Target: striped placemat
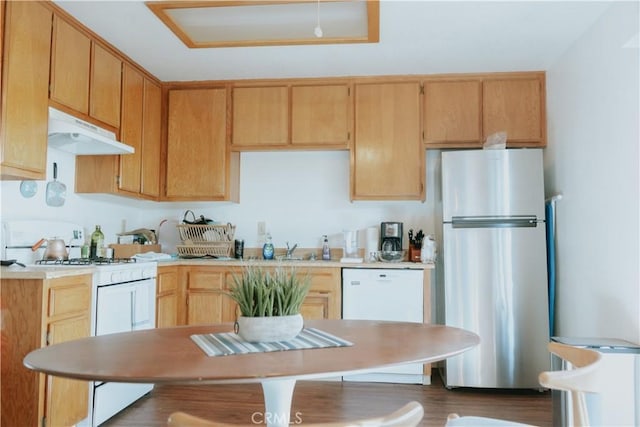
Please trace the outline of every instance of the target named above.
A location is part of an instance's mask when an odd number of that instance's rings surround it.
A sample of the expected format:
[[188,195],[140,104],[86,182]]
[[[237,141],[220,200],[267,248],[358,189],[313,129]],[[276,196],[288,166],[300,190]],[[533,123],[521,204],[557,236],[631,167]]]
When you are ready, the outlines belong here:
[[239,335],[232,332],[224,333],[191,335],[191,339],[209,356],[220,356],[229,355],[293,350],[352,346],[353,343],[317,329],[313,328],[304,328],[297,337],[291,340],[285,341],[262,343],[250,343],[242,340]]

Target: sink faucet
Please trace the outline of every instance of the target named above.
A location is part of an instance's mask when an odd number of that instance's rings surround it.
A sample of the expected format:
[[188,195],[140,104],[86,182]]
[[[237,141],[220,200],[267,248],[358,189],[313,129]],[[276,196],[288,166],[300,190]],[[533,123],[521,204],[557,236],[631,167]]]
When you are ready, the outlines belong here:
[[292,258],[293,254],[293,253],[297,247],[297,243],[295,244],[291,247],[289,247],[289,242],[286,242],[287,248],[286,254],[286,258]]

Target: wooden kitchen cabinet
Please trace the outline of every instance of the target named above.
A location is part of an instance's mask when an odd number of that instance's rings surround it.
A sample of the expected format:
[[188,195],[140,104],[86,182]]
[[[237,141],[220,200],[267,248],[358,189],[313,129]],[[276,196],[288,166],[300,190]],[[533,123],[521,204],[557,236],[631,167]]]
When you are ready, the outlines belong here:
[[421,90],[419,82],[395,82],[393,83],[364,83],[355,85],[355,136],[354,147],[351,154],[351,200],[425,200],[425,151],[421,141]]
[[[229,297],[224,294],[233,283],[234,274],[241,274],[241,267],[217,266],[180,266],[179,281],[182,295],[180,302],[181,306],[178,310],[179,324],[188,325],[225,322],[234,322],[239,314],[236,303]],[[299,268],[297,274],[309,274],[311,281],[311,287],[300,311],[305,319],[341,319],[341,269],[325,267]],[[274,267],[265,267],[265,271],[273,271]]]
[[232,92],[232,104],[233,109],[232,122],[232,147],[255,147],[284,146],[288,144],[288,130],[289,124],[288,117],[289,107],[288,86],[253,87],[233,87]]
[[328,149],[333,148],[348,148],[351,139],[352,129],[352,119],[353,105],[351,101],[351,85],[346,84],[336,84],[292,85],[291,90],[291,145],[322,148]]
[[212,323],[218,323],[235,320],[228,312],[231,299],[225,296],[224,292],[226,281],[226,269],[217,267],[189,267],[187,268],[181,268],[181,281],[184,287],[184,312],[182,324],[193,325]]
[[239,195],[239,153],[233,153],[227,149],[227,90],[223,88],[196,88],[198,89],[169,90],[167,134],[166,173],[165,195],[167,200],[215,200],[238,201]]
[[88,114],[89,108],[90,63],[91,55],[91,41],[87,36],[60,17],[56,15],[53,22],[53,45],[51,57],[51,85],[50,99],[81,113]]
[[159,266],[157,270],[156,315],[156,328],[177,326],[179,324],[178,319],[178,311],[179,291],[178,282],[179,284],[178,270],[178,266]]
[[436,80],[424,82],[424,110],[423,121],[424,125],[423,140],[428,148],[467,147],[479,149],[482,145],[482,80],[476,80]]
[[162,129],[162,89],[159,85],[145,77],[143,85],[143,110],[142,133],[142,146],[141,173],[140,193],[153,199],[158,199],[160,196],[160,173],[162,141],[161,137]]
[[58,16],[54,16],[52,53],[51,58],[51,70],[50,99],[83,115],[89,116],[106,124],[118,130],[120,123],[120,111],[122,68],[122,61],[101,45],[93,41],[84,33],[77,28]]
[[51,45],[52,11],[42,4],[35,2],[2,2],[5,9],[4,22],[2,72],[2,102],[0,130],[0,171],[2,179],[19,180],[23,179],[44,180],[46,176],[49,62]]
[[119,189],[133,193],[139,193],[141,185],[141,161],[143,157],[142,146],[143,118],[144,78],[142,74],[138,72],[131,66],[125,65],[123,69],[122,96],[122,113],[123,118],[120,136],[122,142],[134,148],[134,153],[125,155],[118,156],[120,161],[119,176]]
[[351,140],[353,108],[351,100],[351,84],[339,81],[332,83],[299,83],[288,81],[284,85],[270,86],[242,87],[235,86],[232,90],[233,113],[232,118],[232,149],[240,151],[251,150],[296,149],[347,149]]
[[80,193],[109,193],[144,199],[158,200],[160,196],[161,144],[161,114],[162,102],[161,87],[129,64],[124,64],[123,81],[121,137],[122,142],[133,147],[136,151],[132,154],[80,156],[76,156],[76,177],[75,192]]
[[0,417],[5,425],[28,426],[64,426],[73,425],[88,416],[89,382],[49,376],[31,371],[22,365],[23,358],[31,351],[44,346],[89,336],[92,283],[92,274],[47,279],[4,279],[0,280],[2,312],[1,394],[12,398],[2,400]]
[[120,128],[121,106],[121,88],[123,68],[122,61],[100,45],[92,41],[92,53],[89,106],[90,105],[89,115],[94,118],[110,125],[116,128]]
[[544,73],[523,73],[504,76],[498,75],[486,78],[483,82],[483,141],[488,136],[496,132],[507,131],[507,145],[513,147],[528,146],[526,147],[546,146],[545,91],[545,84]]

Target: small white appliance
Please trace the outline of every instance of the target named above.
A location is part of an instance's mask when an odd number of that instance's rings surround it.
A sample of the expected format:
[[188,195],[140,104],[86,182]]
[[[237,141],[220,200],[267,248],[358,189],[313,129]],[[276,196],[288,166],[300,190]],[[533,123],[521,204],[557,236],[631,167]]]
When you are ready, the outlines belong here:
[[[342,273],[342,315],[343,319],[364,320],[399,321],[423,323],[423,270],[392,269],[343,268]],[[430,376],[423,375],[423,364],[407,364],[381,369],[373,373],[345,376],[343,380],[352,381],[402,383],[430,384]]]
[[[32,221],[9,221],[2,224],[2,239],[3,259],[14,259],[32,268],[40,266],[50,268],[69,268],[82,266],[93,267],[91,311],[91,328],[90,332],[92,336],[154,328],[156,308],[155,302],[157,267],[157,262],[141,262],[131,258],[116,259],[104,258],[93,260],[80,258],[80,248],[84,241],[84,231],[82,226],[68,222],[31,220]],[[89,400],[89,417],[78,424],[83,427],[98,426],[152,390],[153,384],[141,384],[92,382]],[[68,260],[42,260],[45,247],[32,252],[32,245],[43,237],[58,237],[64,239],[69,253]],[[16,265],[10,268],[23,268]]]

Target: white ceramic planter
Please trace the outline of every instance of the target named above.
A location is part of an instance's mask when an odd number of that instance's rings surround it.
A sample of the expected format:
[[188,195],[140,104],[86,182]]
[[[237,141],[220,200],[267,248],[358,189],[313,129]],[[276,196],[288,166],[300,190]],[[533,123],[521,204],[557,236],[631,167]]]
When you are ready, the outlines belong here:
[[296,337],[301,331],[303,327],[303,319],[301,314],[287,316],[259,317],[248,317],[240,316],[235,325],[235,332],[244,340],[248,342],[269,342],[290,340]]

